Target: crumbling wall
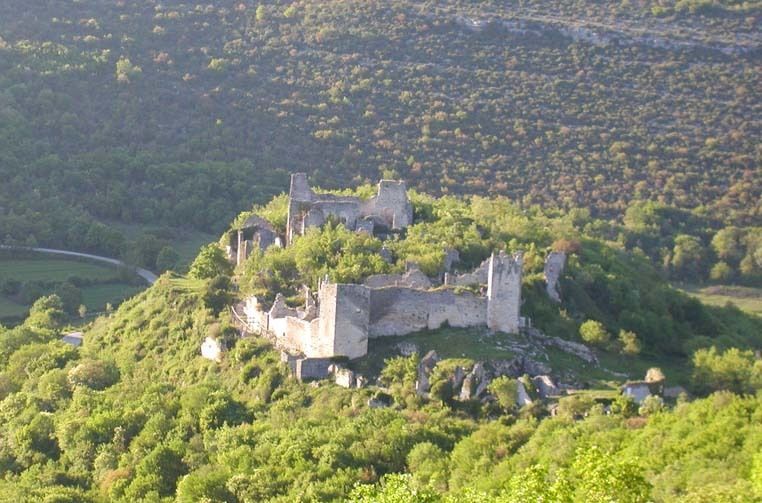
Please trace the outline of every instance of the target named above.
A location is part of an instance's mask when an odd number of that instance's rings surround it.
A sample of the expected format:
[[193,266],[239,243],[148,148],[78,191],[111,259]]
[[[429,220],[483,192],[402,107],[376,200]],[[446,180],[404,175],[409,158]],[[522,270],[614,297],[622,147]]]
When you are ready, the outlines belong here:
[[485,285],[488,283],[490,259],[488,258],[479,265],[474,271],[467,273],[459,274],[445,273],[445,284],[451,286]]
[[400,286],[421,289],[429,289],[432,285],[431,281],[418,267],[414,266],[403,274],[382,274],[372,275],[366,278],[364,285],[370,288],[380,288],[390,286]]
[[403,181],[385,180],[381,180],[378,185],[378,191],[373,204],[373,213],[382,218],[390,229],[402,229],[407,227],[412,224],[413,218],[413,208],[407,196],[406,185]]

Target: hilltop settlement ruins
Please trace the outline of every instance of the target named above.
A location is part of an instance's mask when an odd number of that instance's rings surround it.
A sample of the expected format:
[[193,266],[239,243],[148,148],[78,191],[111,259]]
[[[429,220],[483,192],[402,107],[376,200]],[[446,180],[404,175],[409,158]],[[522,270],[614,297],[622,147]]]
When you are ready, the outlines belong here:
[[[521,253],[494,252],[473,271],[457,272],[452,268],[458,261],[458,251],[447,249],[446,273],[440,278],[427,277],[415,264],[408,264],[405,273],[368,276],[361,284],[334,283],[325,277],[314,292],[304,286],[304,304],[298,308],[287,305],[284,295],[276,292],[274,301],[269,304],[252,295],[232,307],[233,318],[244,333],[267,337],[281,352],[283,359],[298,379],[317,379],[333,376],[336,382],[349,387],[362,385],[363,379],[337,362],[361,358],[368,355],[368,339],[409,334],[443,327],[484,327],[488,332],[521,333],[544,346],[552,346],[572,354],[591,364],[597,364],[596,354],[582,344],[546,336],[532,327],[528,319],[520,315],[523,259]],[[402,233],[413,223],[414,212],[403,181],[379,181],[376,195],[368,199],[315,192],[308,184],[305,173],[291,175],[285,236],[279,235],[271,223],[259,216],[251,216],[231,234],[227,247],[228,257],[234,265],[241,265],[255,249],[264,250],[271,246],[288,246],[310,227],[320,227],[329,221],[342,223],[348,229],[380,236]],[[533,373],[542,385],[536,389],[556,389],[547,375],[548,367],[525,356],[495,369],[478,363],[464,378],[460,386],[471,386],[476,397],[492,375]],[[546,295],[554,302],[561,302],[559,283],[566,261],[564,252],[549,252],[545,264]],[[424,357],[419,367],[418,391],[427,392],[427,366],[436,365],[437,355],[432,352]],[[202,355],[213,360],[219,359],[224,349],[218,341],[207,337],[202,346]],[[460,395],[473,395],[463,387]]]

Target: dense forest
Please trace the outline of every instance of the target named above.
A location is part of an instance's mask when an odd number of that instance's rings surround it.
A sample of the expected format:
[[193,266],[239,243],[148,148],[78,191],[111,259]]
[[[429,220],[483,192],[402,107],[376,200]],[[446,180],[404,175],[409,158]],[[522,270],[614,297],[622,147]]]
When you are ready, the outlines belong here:
[[[398,259],[390,263],[372,261],[381,243],[374,237],[349,232],[341,225],[330,225],[297,238],[291,247],[253,254],[235,274],[217,243],[203,248],[185,277],[166,272],[154,286],[90,325],[80,349],[58,341],[66,320],[63,304],[56,295],[37,300],[24,324],[0,331],[0,492],[7,501],[94,502],[257,502],[261,501],[450,502],[747,502],[762,499],[762,362],[751,349],[760,349],[761,320],[732,308],[710,308],[671,289],[645,257],[626,251],[619,243],[590,236],[571,215],[526,214],[507,199],[433,197],[412,193],[417,220],[405,237],[385,242]],[[428,399],[415,392],[419,355],[393,356],[380,362],[381,370],[369,387],[349,390],[327,382],[299,383],[264,338],[238,336],[226,307],[244,290],[285,289],[323,274],[348,281],[416,259],[431,273],[442,269],[442,245],[452,239],[467,266],[495,247],[526,250],[523,311],[546,333],[592,343],[608,378],[660,360],[668,380],[687,372],[686,391],[675,400],[648,399],[639,406],[623,395],[570,394],[552,402],[540,399],[519,409],[506,389],[493,386],[494,401],[457,400],[435,383]],[[546,251],[561,247],[571,254],[560,305],[547,301],[538,272]],[[219,363],[201,358],[198,345],[208,335],[224,341],[228,349]],[[567,358],[566,367],[553,370],[584,387],[595,383],[591,373],[576,375]],[[280,197],[254,211],[280,224],[283,203]],[[593,322],[610,337],[588,341],[584,327]],[[628,362],[615,367],[619,374],[604,369],[613,361]],[[370,406],[382,397],[388,406]]]
[[[759,9],[757,2],[653,1],[602,4],[587,0],[560,3],[543,0],[512,2],[275,2],[223,1],[212,4],[140,1],[25,2],[10,0],[0,8],[0,237],[8,244],[46,244],[113,254],[136,246],[111,222],[186,227],[219,233],[240,209],[282,191],[289,171],[307,171],[317,184],[328,188],[393,176],[429,193],[507,195],[525,207],[586,208],[594,215],[621,223],[628,209],[652,201],[663,213],[682,212],[700,223],[683,237],[679,228],[660,226],[660,242],[647,254],[668,264],[676,246],[699,244],[707,265],[698,279],[707,279],[709,268],[721,262],[713,276],[729,281],[747,278],[760,263],[758,237],[737,237],[742,250],[712,261],[711,238],[719,229],[759,225],[761,190],[758,137],[760,132]],[[154,268],[138,246],[131,257]]]

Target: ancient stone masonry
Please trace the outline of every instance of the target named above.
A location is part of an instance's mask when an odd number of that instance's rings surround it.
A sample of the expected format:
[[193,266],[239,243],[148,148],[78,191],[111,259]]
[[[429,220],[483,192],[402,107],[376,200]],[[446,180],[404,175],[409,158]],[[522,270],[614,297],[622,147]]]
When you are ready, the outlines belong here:
[[290,243],[295,236],[304,234],[307,228],[322,226],[328,219],[333,218],[343,223],[348,229],[365,231],[372,234],[377,227],[383,227],[389,230],[401,230],[411,225],[413,217],[413,208],[407,196],[405,183],[401,181],[383,180],[379,182],[376,196],[367,200],[349,196],[339,196],[331,194],[316,193],[309,187],[305,173],[296,173],[291,176],[286,237],[286,243]]
[[488,273],[487,310],[487,327],[493,330],[510,333],[518,333],[520,325],[520,318],[519,314],[523,260],[521,254],[517,254],[511,257],[502,252],[498,255],[493,254],[490,259],[490,265]]
[[414,266],[402,275],[381,275],[369,277],[364,284],[338,284],[325,281],[321,283],[315,300],[309,290],[305,292],[305,305],[302,309],[289,308],[280,294],[270,308],[265,310],[256,297],[247,298],[243,311],[250,331],[268,335],[280,349],[309,358],[329,358],[339,356],[355,359],[368,353],[368,338],[403,335],[428,329],[437,329],[445,324],[455,327],[486,326],[492,330],[517,333],[520,325],[519,307],[520,303],[522,258],[520,254],[509,256],[502,252],[494,255],[486,262],[486,295],[477,294],[470,291],[442,286],[434,289],[430,280]]
[[560,304],[561,300],[559,289],[559,279],[564,269],[566,261],[566,254],[563,252],[550,252],[546,258],[544,269],[544,275],[546,283],[546,290],[549,298]]
[[227,246],[228,258],[237,266],[246,260],[255,248],[263,251],[271,245],[276,244],[280,241],[275,230],[268,221],[255,215],[253,215],[246,219],[239,229],[235,229],[229,233],[229,242]]

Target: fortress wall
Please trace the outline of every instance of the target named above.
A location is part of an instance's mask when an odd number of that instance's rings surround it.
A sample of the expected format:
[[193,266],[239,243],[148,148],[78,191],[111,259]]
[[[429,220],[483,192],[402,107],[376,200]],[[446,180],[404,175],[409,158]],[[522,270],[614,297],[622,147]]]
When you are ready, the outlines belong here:
[[437,302],[432,302],[430,308],[428,328],[433,329],[440,328],[446,321],[450,326],[462,328],[466,327],[486,325],[487,299],[468,292],[458,294],[452,293],[448,296],[444,296]]
[[435,329],[441,327],[445,322],[454,327],[464,327],[486,325],[487,300],[468,292],[456,294],[450,290],[425,291],[401,287],[389,287],[371,290],[370,324],[369,329],[370,337],[403,335],[427,329]]

